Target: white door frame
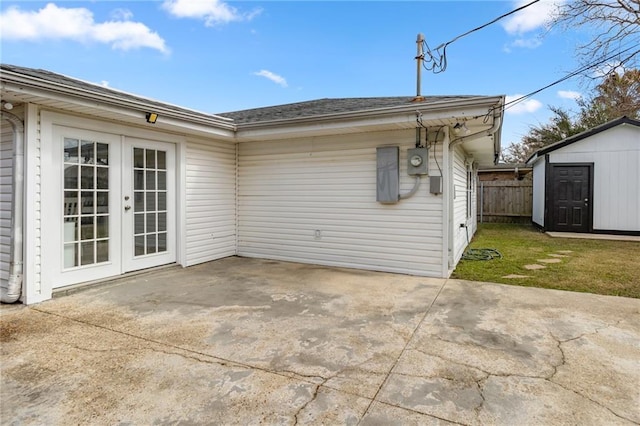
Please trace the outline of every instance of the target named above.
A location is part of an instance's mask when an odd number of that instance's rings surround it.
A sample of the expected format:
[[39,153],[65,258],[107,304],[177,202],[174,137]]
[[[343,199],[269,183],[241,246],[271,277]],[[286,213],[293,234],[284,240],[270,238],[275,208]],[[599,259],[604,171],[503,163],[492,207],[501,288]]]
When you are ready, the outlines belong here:
[[[86,119],[48,111],[41,111],[40,157],[40,184],[39,199],[35,201],[40,219],[37,227],[40,238],[33,242],[41,254],[37,267],[36,290],[42,301],[50,298],[53,289],[77,283],[117,276],[127,271],[125,267],[121,242],[123,229],[122,214],[117,215],[111,213],[122,212],[124,207],[122,194],[115,189],[109,201],[110,214],[115,218],[110,223],[110,235],[118,235],[118,242],[110,245],[109,256],[109,267],[105,269],[106,263],[95,265],[80,267],[73,271],[64,269],[64,250],[62,250],[64,238],[64,229],[61,225],[62,221],[63,161],[62,139],[59,133],[61,129],[69,131],[68,135],[83,135],[97,141],[102,140],[120,148],[110,152],[115,156],[109,162],[113,164],[110,179],[120,192],[122,188],[123,147],[127,145],[130,138],[137,142],[142,139],[151,146],[159,147],[166,143],[170,145],[175,153],[171,177],[173,190],[171,203],[173,210],[169,222],[171,229],[172,260],[166,262],[175,262],[178,258],[178,250],[180,238],[177,220],[181,214],[177,201],[181,200],[182,192],[178,190],[182,174],[177,172],[182,163],[176,155],[182,152],[185,141],[184,136],[174,135],[90,119]],[[139,269],[137,266],[130,269]]]
[[[175,262],[176,258],[176,144],[132,138],[126,138],[123,144],[122,181],[121,199],[122,203],[122,252],[123,272],[128,272]],[[136,256],[135,249],[135,215],[146,215],[137,211],[134,187],[134,163],[133,152],[134,148],[138,148],[166,152],[166,251]],[[155,217],[156,213],[149,213]]]
[[[41,201],[42,216],[43,284],[56,288],[80,282],[99,279],[120,274],[122,270],[120,236],[121,222],[119,189],[121,185],[121,136],[107,133],[55,125],[53,125],[47,163],[43,165],[42,196],[46,198]],[[64,269],[65,252],[63,248],[65,239],[65,227],[61,225],[63,221],[63,206],[62,199],[64,184],[64,138],[73,138],[107,143],[109,147],[109,194],[108,198],[109,212],[109,262]]]

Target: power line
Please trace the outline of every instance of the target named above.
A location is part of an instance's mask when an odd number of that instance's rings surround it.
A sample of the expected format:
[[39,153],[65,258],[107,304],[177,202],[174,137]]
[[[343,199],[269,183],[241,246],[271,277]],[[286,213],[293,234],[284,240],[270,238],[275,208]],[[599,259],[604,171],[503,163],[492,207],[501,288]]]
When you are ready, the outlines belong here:
[[424,40],[423,44],[429,57],[429,60],[423,62],[424,68],[437,74],[445,71],[447,67],[446,49],[449,45],[462,38],[497,22],[502,19],[520,11],[540,1],[541,0],[533,0],[533,1],[515,9],[496,18],[491,21],[457,36],[448,42],[441,44],[432,51]]
[[637,47],[638,46],[632,45],[632,46],[592,63],[579,68],[571,72],[559,79],[541,88],[531,92],[518,98],[505,103],[504,108],[505,110],[514,106],[532,96],[540,92],[567,80],[588,70],[603,64]]

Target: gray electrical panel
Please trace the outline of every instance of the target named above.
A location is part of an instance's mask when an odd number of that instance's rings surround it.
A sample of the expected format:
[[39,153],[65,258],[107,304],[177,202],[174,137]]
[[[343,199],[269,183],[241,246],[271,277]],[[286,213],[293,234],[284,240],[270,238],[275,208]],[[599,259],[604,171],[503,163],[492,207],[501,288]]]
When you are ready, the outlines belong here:
[[442,177],[440,176],[430,176],[430,193],[435,194],[441,194],[442,192]]
[[399,190],[399,147],[395,146],[386,147],[377,147],[377,201],[381,203],[397,203],[400,197]]
[[413,148],[407,150],[407,173],[411,176],[424,175],[428,174],[428,148]]

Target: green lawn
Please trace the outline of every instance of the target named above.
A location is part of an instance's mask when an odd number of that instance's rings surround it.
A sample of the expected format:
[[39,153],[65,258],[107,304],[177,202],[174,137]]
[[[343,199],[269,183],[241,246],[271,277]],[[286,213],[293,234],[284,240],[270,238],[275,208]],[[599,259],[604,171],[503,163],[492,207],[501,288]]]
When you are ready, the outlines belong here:
[[[502,258],[485,261],[461,260],[451,277],[460,279],[490,282],[620,296],[640,298],[640,242],[556,238],[552,238],[529,225],[495,224],[481,224],[471,243],[470,248],[495,248],[502,254]],[[533,264],[544,265],[545,269],[529,270],[524,266]],[[561,263],[544,263],[539,260],[558,258]],[[521,275],[527,278],[503,278],[508,275]]]

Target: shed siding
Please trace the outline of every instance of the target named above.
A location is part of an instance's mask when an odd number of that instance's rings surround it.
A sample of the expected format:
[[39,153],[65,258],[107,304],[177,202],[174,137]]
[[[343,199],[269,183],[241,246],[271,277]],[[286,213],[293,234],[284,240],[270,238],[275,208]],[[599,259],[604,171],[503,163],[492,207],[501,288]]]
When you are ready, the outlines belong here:
[[[467,215],[467,202],[469,195],[467,184],[467,167],[465,163],[465,154],[462,148],[459,146],[453,149],[452,158],[452,166],[453,175],[452,177],[454,189],[453,200],[452,230],[453,234],[453,265],[450,265],[452,269],[460,259],[468,243],[467,241],[471,239],[473,230],[471,222]],[[460,226],[465,224],[465,227]]]
[[[400,191],[406,194],[413,186],[414,179],[406,174],[406,150],[414,146],[414,131],[392,131],[268,142],[243,143],[239,145],[238,230],[238,255],[264,258],[430,276],[442,276],[442,198],[430,194],[425,177],[417,194],[396,204],[384,205],[376,202],[376,146],[400,145]],[[430,153],[430,171],[437,167]]]
[[545,161],[544,158],[533,165],[533,186],[532,221],[539,226],[544,227],[545,225],[544,221],[545,215],[544,213],[545,209]]
[[233,255],[236,253],[236,145],[232,143],[191,139],[187,141],[186,164],[186,266],[192,265]]
[[593,230],[640,231],[640,162],[640,128],[628,125],[620,125],[554,151],[549,154],[551,163],[594,163],[593,212]]
[[11,229],[12,207],[12,178],[13,134],[12,125],[5,119],[1,120],[0,135],[0,284],[3,293],[6,291],[8,282],[11,250]]

